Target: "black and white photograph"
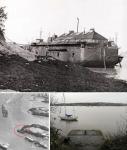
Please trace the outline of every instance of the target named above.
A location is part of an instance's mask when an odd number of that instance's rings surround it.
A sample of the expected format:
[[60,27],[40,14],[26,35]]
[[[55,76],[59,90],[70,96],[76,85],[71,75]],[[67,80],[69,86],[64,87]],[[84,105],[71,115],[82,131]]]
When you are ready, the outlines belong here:
[[0,90],[8,90],[27,92],[97,92],[127,92],[127,54],[126,31],[127,21],[126,23],[127,4],[127,0],[21,0],[0,0]]
[[49,148],[49,94],[47,93],[0,93],[0,150],[48,150]]
[[127,146],[127,93],[118,93],[116,97],[116,93],[60,93],[51,93],[51,104],[50,109],[51,113],[50,122],[51,120],[50,127],[50,146],[51,144],[50,150],[126,150]]
[[0,0],[0,150],[127,150],[127,43],[126,38],[127,28],[127,21],[126,17],[127,11],[127,0]]

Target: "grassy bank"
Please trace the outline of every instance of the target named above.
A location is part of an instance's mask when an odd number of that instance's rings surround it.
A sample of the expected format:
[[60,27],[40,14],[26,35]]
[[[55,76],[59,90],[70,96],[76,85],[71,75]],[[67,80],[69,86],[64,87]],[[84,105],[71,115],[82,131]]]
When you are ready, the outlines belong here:
[[50,132],[50,149],[53,150],[77,150],[75,146],[68,142],[67,143],[67,139],[66,141],[64,136],[61,136],[60,132],[59,134],[59,130],[53,127],[51,127]]
[[115,136],[111,138],[106,140],[104,144],[102,146],[100,150],[127,150],[127,135],[122,135],[120,136]]
[[74,92],[75,91],[79,92],[86,91],[110,92],[122,92],[127,91],[127,83],[126,83],[122,81],[113,79],[105,78],[103,74],[101,74],[90,71],[82,66],[79,65],[59,62],[43,62],[39,64],[40,63],[34,62],[29,62],[26,60],[20,57],[15,55],[10,55],[12,56],[1,56],[0,59],[0,89],[9,89],[19,91],[47,91],[45,92],[52,91],[61,91],[63,92],[70,91]]

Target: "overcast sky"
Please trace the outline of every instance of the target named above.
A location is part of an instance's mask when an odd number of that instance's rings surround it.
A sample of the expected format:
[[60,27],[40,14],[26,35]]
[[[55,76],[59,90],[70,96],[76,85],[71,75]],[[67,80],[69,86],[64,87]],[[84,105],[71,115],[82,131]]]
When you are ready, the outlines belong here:
[[42,37],[46,39],[50,35],[55,33],[59,35],[66,32],[70,30],[75,30],[76,32],[77,17],[79,17],[80,21],[79,27],[79,31],[83,31],[84,29],[88,30],[94,27],[96,31],[108,38],[111,37],[115,37],[116,33],[118,36],[118,43],[122,51],[126,51],[127,44],[125,34],[127,24],[126,20],[127,6],[127,0],[0,0],[4,2],[2,3],[7,6],[6,10],[8,13],[8,19],[6,23],[6,36],[13,41],[20,43],[27,43],[39,37],[39,33],[42,29]]
[[[65,101],[68,103],[71,102],[69,103],[80,102],[103,102],[118,103],[127,103],[127,93],[108,93],[110,92],[106,93],[97,93],[97,92],[95,93],[91,92],[93,93],[88,92],[90,93],[84,92],[86,93],[80,93],[76,92],[78,93],[64,93],[65,97]],[[59,102],[64,102],[63,99],[63,93],[54,93],[53,94],[56,98],[58,103]]]

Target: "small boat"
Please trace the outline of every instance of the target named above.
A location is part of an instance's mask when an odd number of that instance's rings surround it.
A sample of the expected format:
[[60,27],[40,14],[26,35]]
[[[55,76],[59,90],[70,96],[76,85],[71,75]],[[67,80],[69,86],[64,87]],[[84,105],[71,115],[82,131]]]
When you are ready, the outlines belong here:
[[35,146],[36,144],[39,148],[40,147],[47,149],[48,148],[45,144],[37,142],[35,142]]
[[104,142],[105,141],[104,138],[103,133],[99,130],[84,130],[78,129],[80,130],[76,129],[78,130],[72,130],[68,133],[67,138],[67,140],[68,138],[75,147],[76,145],[76,149],[85,150],[96,150],[100,149],[100,148]]
[[62,117],[63,116],[59,117],[62,119],[60,120],[71,121],[77,121],[78,117],[75,117],[71,115],[66,114],[66,115]]
[[26,140],[30,142],[34,142],[34,139],[33,139],[29,137],[25,137],[25,141]]
[[1,144],[0,142],[0,148],[3,150],[7,150],[9,146],[8,142],[7,144]]
[[[78,117],[73,114],[75,113],[71,114],[67,114],[66,105],[65,108],[65,115],[64,116],[60,116],[60,119],[64,121],[78,121]],[[65,103],[65,97],[63,92],[64,105]],[[73,110],[74,112],[74,109]]]
[[42,147],[46,149],[49,148],[44,144],[39,142],[29,137],[25,137],[25,141],[26,140],[34,144],[38,147]]

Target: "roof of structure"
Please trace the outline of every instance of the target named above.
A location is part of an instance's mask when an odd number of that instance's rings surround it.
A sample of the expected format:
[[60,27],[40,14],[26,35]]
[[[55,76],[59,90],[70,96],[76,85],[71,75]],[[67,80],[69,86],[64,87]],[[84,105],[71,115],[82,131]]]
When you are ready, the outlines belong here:
[[72,44],[80,42],[85,42],[90,39],[91,40],[107,40],[107,39],[98,33],[93,30],[89,31],[91,32],[86,33],[82,32],[78,33],[72,32],[72,31],[67,34],[63,34],[58,37],[52,41],[52,44]]

